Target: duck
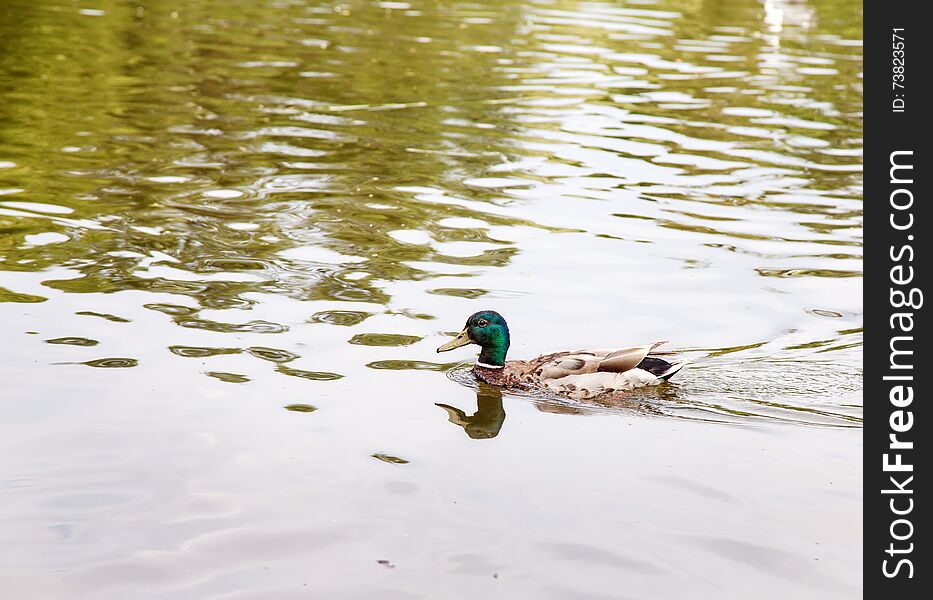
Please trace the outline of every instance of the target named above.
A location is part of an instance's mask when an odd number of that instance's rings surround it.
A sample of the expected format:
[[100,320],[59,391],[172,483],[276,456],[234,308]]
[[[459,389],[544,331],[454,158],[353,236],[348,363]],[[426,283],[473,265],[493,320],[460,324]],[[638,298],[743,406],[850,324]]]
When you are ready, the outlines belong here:
[[483,310],[470,315],[461,333],[437,349],[437,353],[450,351],[470,344],[480,345],[481,351],[471,370],[478,381],[503,388],[531,392],[539,391],[579,400],[587,400],[617,395],[637,388],[665,383],[684,367],[688,360],[671,362],[650,354],[658,347],[668,342],[662,341],[626,348],[554,352],[526,360],[506,360],[510,342],[509,326],[503,316],[494,310]]

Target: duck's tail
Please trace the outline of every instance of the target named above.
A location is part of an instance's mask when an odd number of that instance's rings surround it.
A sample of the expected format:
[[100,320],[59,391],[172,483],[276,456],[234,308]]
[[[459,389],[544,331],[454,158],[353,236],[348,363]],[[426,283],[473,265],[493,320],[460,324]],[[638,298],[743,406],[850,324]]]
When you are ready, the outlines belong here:
[[671,363],[669,367],[662,372],[657,374],[658,378],[663,381],[667,381],[677,373],[685,366],[691,362],[688,358],[679,362]]

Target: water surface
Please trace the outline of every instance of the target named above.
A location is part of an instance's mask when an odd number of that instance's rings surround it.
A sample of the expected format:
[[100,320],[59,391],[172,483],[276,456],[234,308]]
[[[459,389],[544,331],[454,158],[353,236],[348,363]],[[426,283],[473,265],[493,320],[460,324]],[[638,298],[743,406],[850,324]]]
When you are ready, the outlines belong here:
[[[10,0],[0,6],[0,551],[0,587],[19,598],[425,598],[473,596],[563,598],[852,598],[861,586],[861,12],[842,0],[718,0],[401,2]],[[585,404],[505,393],[474,383],[467,370],[473,351],[433,352],[473,312],[487,307],[505,314],[513,333],[511,355],[671,340],[663,349],[696,361],[670,384],[611,401]]]

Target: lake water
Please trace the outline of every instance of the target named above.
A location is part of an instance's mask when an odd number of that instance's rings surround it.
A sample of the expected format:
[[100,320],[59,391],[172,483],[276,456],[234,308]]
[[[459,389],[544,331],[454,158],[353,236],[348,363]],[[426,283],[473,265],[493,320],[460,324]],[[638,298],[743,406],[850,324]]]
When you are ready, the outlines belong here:
[[[0,9],[0,588],[8,598],[618,598],[622,599],[853,598],[861,594],[861,8],[843,0],[450,1],[5,0]],[[472,312],[490,307],[509,319],[515,359],[557,350],[670,341],[663,349],[695,360],[673,382],[612,402],[585,404],[478,389],[467,371],[476,347],[435,354]]]

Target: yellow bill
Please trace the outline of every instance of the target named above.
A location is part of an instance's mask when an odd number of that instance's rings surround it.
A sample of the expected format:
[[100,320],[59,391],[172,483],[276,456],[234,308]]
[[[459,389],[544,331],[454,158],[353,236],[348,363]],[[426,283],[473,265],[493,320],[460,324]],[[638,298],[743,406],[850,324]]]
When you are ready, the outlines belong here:
[[466,328],[453,339],[436,349],[438,353],[447,351],[470,344],[473,341],[469,338]]

